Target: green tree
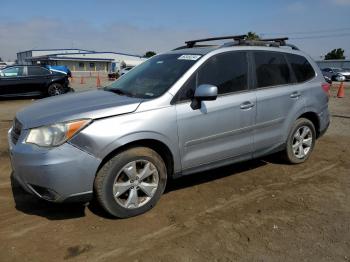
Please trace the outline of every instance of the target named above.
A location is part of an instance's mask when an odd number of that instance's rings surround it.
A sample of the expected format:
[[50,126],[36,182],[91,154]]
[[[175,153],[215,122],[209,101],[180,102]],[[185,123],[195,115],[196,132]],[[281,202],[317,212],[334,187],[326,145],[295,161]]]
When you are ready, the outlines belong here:
[[251,31],[247,33],[247,40],[260,40],[261,38],[259,35],[254,32],[251,32]]
[[144,56],[144,57],[149,58],[157,54],[153,51],[147,51]]
[[344,52],[344,50],[340,48],[336,49],[334,49],[325,55],[325,60],[338,59],[345,59]]

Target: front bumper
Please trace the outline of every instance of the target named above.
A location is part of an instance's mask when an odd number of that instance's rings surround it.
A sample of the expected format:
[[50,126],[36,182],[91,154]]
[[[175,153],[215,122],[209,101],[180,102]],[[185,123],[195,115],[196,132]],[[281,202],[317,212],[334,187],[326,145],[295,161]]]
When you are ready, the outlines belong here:
[[101,161],[93,156],[79,149],[68,143],[66,143],[58,147],[48,149],[39,147],[34,145],[26,144],[22,142],[26,134],[24,129],[17,143],[13,143],[11,137],[10,130],[8,134],[10,157],[13,172],[13,176],[26,191],[46,200],[55,202],[72,201],[87,201],[92,198],[93,184],[96,172]]

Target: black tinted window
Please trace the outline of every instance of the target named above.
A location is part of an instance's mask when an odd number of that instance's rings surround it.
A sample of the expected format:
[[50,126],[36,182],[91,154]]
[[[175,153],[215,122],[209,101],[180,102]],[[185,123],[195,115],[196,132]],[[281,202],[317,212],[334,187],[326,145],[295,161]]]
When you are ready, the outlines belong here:
[[50,72],[46,69],[41,67],[28,67],[28,75],[31,76],[37,76],[48,75],[49,73]]
[[180,90],[177,96],[176,100],[179,101],[189,100],[189,99],[193,98],[196,86],[196,82],[197,72],[190,77]]
[[199,69],[197,79],[197,86],[204,84],[210,84],[214,85],[218,87],[218,94],[222,94],[240,91],[247,89],[248,69],[247,57],[245,52],[231,52],[217,55],[211,58]]
[[257,82],[257,87],[259,88],[271,86],[287,84],[291,82],[291,78],[288,65],[287,64],[283,54],[276,52],[254,52],[256,70]]
[[294,72],[297,82],[301,83],[306,81],[309,80],[315,76],[315,72],[310,64],[307,60],[307,59],[301,56],[292,54],[287,54],[287,58]]
[[232,52],[217,55],[211,58],[201,66],[197,72],[192,75],[181,89],[177,98],[178,101],[187,100],[193,97],[196,87],[202,84],[211,84],[218,87],[218,94],[222,94],[246,90],[248,87],[247,83],[248,79],[248,64],[246,54],[245,52]]

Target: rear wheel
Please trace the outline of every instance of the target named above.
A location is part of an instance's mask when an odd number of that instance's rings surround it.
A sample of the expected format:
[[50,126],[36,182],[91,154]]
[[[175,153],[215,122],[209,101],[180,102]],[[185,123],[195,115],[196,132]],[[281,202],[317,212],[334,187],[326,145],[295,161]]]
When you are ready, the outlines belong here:
[[313,150],[315,143],[316,137],[316,133],[315,128],[313,124],[310,120],[303,118],[299,118],[294,124],[288,137],[286,147],[284,154],[285,159],[289,162],[295,164],[301,163],[307,160]]
[[65,93],[65,89],[64,89],[63,85],[62,85],[58,83],[54,83],[49,86],[47,91],[49,96],[53,96],[60,95]]
[[100,204],[107,212],[116,217],[125,218],[141,214],[152,208],[157,202],[164,191],[166,183],[167,177],[166,167],[162,159],[156,152],[149,148],[141,147],[137,147],[125,151],[117,155],[107,162],[100,170],[97,175],[94,183],[94,187],[97,199]]

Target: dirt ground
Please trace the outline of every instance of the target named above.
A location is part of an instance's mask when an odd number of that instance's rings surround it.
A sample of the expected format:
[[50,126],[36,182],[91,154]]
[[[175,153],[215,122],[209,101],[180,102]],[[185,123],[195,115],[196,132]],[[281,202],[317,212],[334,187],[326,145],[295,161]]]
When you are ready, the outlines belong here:
[[10,180],[11,170],[6,135],[16,110],[30,103],[30,99],[0,101],[0,261],[60,261],[64,260],[79,261],[350,261],[350,86],[346,86],[346,98],[338,99],[334,97],[335,87],[329,102],[332,116],[331,126],[325,136],[318,140],[315,149],[309,161],[300,165],[287,165],[278,160],[276,156],[255,160],[181,178],[170,182],[165,193],[156,207],[144,215],[124,220],[112,219],[94,204],[86,205],[57,205],[41,201],[25,192]]

